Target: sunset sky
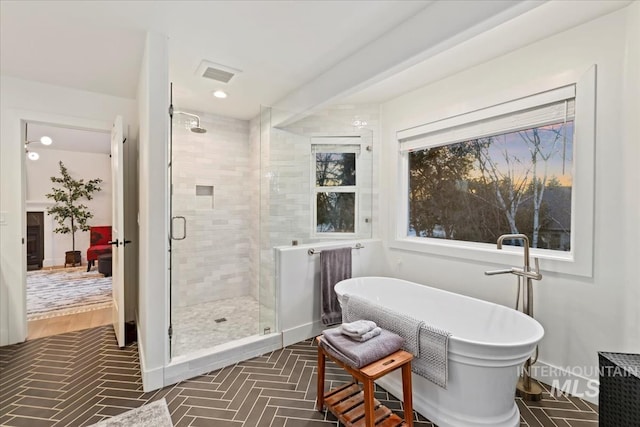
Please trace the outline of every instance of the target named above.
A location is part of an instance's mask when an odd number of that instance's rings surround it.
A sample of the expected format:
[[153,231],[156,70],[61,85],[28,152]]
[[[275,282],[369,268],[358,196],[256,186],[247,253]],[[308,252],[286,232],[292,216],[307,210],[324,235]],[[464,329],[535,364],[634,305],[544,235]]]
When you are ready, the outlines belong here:
[[[545,156],[549,153],[553,152],[547,163],[548,171],[547,182],[553,177],[557,178],[562,186],[571,186],[573,170],[573,120],[564,124],[556,124],[538,128],[538,132],[541,139],[541,151]],[[528,130],[495,136],[489,150],[490,157],[496,164],[501,172],[505,173],[507,165],[504,153],[506,148],[511,163],[511,167],[515,169],[516,176],[522,177],[532,166],[530,149],[533,145],[525,141],[524,136],[531,136],[533,132]],[[540,179],[544,176],[544,162],[538,154],[537,174]],[[530,171],[527,179],[532,179],[532,172]],[[556,139],[556,133],[561,136]]]

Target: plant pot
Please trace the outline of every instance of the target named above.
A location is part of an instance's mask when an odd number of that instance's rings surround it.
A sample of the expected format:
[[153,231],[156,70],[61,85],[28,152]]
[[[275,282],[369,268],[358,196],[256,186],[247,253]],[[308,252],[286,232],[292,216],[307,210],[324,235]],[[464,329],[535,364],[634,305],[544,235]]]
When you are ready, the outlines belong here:
[[77,265],[81,265],[81,251],[68,251],[66,252],[65,253],[65,262],[64,266],[66,267],[68,264],[73,266],[74,267]]

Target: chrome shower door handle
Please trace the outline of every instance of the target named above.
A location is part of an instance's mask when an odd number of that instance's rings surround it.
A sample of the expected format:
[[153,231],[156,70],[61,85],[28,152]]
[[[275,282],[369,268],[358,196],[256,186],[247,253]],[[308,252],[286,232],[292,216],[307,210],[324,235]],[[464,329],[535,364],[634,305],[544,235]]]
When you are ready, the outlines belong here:
[[[170,235],[171,233],[171,239],[176,240],[183,240],[187,237],[186,228],[186,218],[183,216],[174,216],[173,218],[172,216]],[[182,228],[183,232],[181,237],[176,237],[175,232],[176,228],[175,225],[175,221],[177,220],[182,220]]]

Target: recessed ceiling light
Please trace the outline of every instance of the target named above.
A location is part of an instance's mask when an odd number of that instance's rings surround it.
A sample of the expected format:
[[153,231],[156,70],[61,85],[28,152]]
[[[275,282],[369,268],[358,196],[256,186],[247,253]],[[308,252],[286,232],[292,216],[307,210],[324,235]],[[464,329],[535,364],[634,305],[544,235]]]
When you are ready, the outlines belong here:
[[221,90],[217,90],[213,92],[213,95],[214,97],[222,99],[227,98],[227,93]]
[[43,136],[40,138],[40,142],[44,145],[51,145],[52,143],[52,138],[51,138],[47,136]]
[[30,151],[27,155],[29,159],[34,161],[39,159],[39,154],[37,152]]

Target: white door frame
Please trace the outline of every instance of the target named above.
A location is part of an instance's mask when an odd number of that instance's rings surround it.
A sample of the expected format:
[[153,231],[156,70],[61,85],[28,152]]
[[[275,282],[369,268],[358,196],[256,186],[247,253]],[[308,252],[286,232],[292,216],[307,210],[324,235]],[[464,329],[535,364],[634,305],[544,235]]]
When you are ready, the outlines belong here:
[[[112,122],[85,118],[25,110],[9,109],[5,118],[8,129],[2,136],[4,140],[3,144],[15,144],[19,149],[12,153],[8,153],[19,166],[19,176],[4,176],[3,179],[9,179],[14,182],[20,181],[21,187],[20,204],[17,223],[21,234],[25,238],[26,228],[25,220],[26,204],[26,170],[23,143],[25,138],[23,125],[27,122],[33,122],[86,130],[103,131],[109,132],[112,126]],[[26,245],[21,243],[19,239],[14,239],[13,243],[4,247],[10,246],[12,250],[2,255],[3,271],[7,265],[12,265],[14,274],[10,278],[5,274],[7,298],[1,298],[5,302],[0,301],[0,317],[7,320],[6,329],[0,336],[0,345],[25,341],[27,337],[26,294]],[[21,259],[15,259],[18,253]],[[21,266],[16,270],[14,266]]]

